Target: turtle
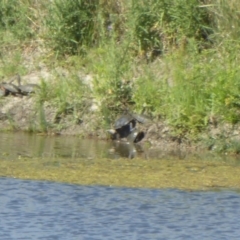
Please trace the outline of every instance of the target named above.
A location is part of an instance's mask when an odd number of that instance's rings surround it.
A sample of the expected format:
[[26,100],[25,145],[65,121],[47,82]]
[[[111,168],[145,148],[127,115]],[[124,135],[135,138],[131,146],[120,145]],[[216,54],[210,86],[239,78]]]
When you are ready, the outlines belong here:
[[133,130],[134,129],[136,125],[136,121],[134,117],[130,114],[125,114],[123,115],[115,121],[114,125],[114,129],[116,130],[128,125],[130,125],[130,128]]
[[28,95],[32,93],[35,93],[36,89],[40,88],[39,85],[35,84],[27,84],[23,85],[19,85],[18,88],[19,88],[22,95]]
[[6,96],[5,95],[6,91],[4,91],[6,90],[0,87],[0,97]]
[[29,95],[30,93],[34,93],[36,89],[40,88],[40,86],[36,84],[27,84],[21,85],[21,78],[19,74],[17,74],[17,75],[18,87],[22,95]]
[[10,94],[15,96],[20,94],[20,89],[10,81],[11,82],[6,83],[8,82],[2,82],[0,85],[0,87],[2,91],[3,92],[5,93],[2,95],[7,96]]
[[138,122],[144,124],[150,121],[149,120],[149,119],[145,117],[142,115],[137,114],[135,113],[131,113],[132,117]]
[[145,134],[143,131],[138,132],[136,129],[132,131],[127,137],[127,141],[133,143],[137,143],[139,142],[144,138]]
[[[146,121],[148,120],[144,117],[140,115],[133,113],[125,113],[119,118],[115,121],[114,126],[115,132],[115,136],[114,136],[116,139],[121,138],[125,138],[129,136],[132,132],[136,130],[136,126],[137,122],[142,123],[148,122]],[[140,139],[139,142],[144,136],[143,134],[143,137],[138,137]],[[136,135],[133,140],[134,141],[135,137],[137,137],[137,135]],[[138,140],[135,141],[138,142]]]
[[145,136],[145,133],[142,131],[139,132],[138,131],[133,142],[136,143],[140,142]]
[[132,129],[134,129],[136,125],[137,122],[141,123],[145,123],[149,120],[148,119],[138,114],[132,113],[128,113],[123,115],[115,121],[114,128],[117,129],[122,128],[122,127],[127,125],[132,124]]

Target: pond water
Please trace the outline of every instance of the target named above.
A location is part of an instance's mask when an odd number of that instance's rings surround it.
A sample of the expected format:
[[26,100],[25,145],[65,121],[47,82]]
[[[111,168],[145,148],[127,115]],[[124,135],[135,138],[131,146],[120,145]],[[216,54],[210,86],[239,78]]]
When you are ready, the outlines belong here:
[[112,148],[111,147],[111,142],[100,141],[83,139],[77,137],[71,136],[49,136],[33,134],[29,134],[21,132],[14,133],[10,132],[9,133],[1,132],[0,143],[0,157],[3,159],[13,159],[22,157],[27,158],[39,157],[40,158],[57,158],[61,157],[66,158],[87,157],[91,158],[97,155],[100,157],[104,157],[109,155],[108,149]]
[[92,158],[97,157],[104,158],[102,157],[112,158],[127,157],[136,155],[137,150],[133,145],[125,144],[117,144],[110,141],[105,141],[90,139],[83,139],[78,137],[72,136],[49,136],[33,134],[28,134],[20,132],[18,133],[1,133],[0,144],[0,157],[7,159],[22,157],[33,158],[31,157],[54,158],[70,158],[83,157]]
[[[137,148],[133,151],[129,145],[119,145],[111,142],[88,140],[67,136],[48,136],[32,135],[21,133],[0,133],[0,200],[0,240],[65,239],[95,240],[106,239],[155,239],[159,240],[179,239],[200,240],[204,239],[219,240],[240,239],[240,230],[238,221],[240,214],[240,191],[235,189],[240,189],[240,166],[238,160],[231,161],[224,159],[217,159],[190,161],[183,155],[174,155],[174,159],[170,161],[166,153],[154,152],[156,159],[145,159],[145,151]],[[133,153],[140,158],[128,159]],[[192,189],[191,191],[176,190],[177,188]]]
[[74,239],[85,240],[140,239],[144,240],[149,239],[154,240],[179,239],[200,240],[204,239],[219,240],[240,240],[239,218],[240,214],[240,193],[234,190],[210,191],[182,191],[173,189],[157,190],[151,189],[123,188],[96,186],[86,186],[56,183],[45,181],[34,181],[5,178],[0,178],[0,200],[1,204],[0,215],[0,240],[20,240],[57,239],[70,240]]
[[[89,159],[96,158],[104,158],[117,159],[122,157],[127,158],[139,157],[140,158],[163,158],[170,157],[182,159],[187,158],[186,153],[180,152],[179,150],[168,152],[163,149],[158,149],[150,150],[140,145],[133,144],[119,143],[110,141],[106,141],[90,139],[83,139],[79,137],[71,136],[49,136],[33,134],[28,134],[21,132],[14,133],[8,132],[10,133],[0,132],[0,158],[3,159],[30,158],[38,157],[39,158],[89,158]],[[201,152],[202,153],[195,153],[195,157],[199,158],[206,158],[205,153]],[[211,155],[208,151],[207,156]],[[213,154],[211,158],[216,157]],[[217,156],[218,160],[219,156]]]

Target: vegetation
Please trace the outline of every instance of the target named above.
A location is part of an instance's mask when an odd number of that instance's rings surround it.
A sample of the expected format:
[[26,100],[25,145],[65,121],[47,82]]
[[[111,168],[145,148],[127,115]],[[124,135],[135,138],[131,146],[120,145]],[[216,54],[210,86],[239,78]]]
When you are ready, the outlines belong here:
[[[21,0],[3,0],[0,4],[0,40],[1,49],[0,76],[11,76],[17,72],[24,74],[32,70],[24,64],[24,58],[32,54],[33,68],[38,69],[40,62],[52,69],[63,68],[72,74],[59,76],[57,71],[51,70],[55,75],[55,81],[48,83],[44,83],[44,92],[39,95],[39,104],[49,101],[59,108],[59,114],[71,112],[74,116],[84,109],[89,99],[97,99],[101,113],[107,124],[119,112],[127,108],[150,115],[156,119],[164,119],[173,127],[178,135],[196,136],[211,123],[227,122],[233,124],[240,123],[240,67],[239,63],[240,33],[240,3],[236,0],[130,0],[91,0],[87,1],[77,0],[71,1],[57,0],[49,1]],[[92,87],[87,89],[82,76],[89,73],[93,78]],[[36,58],[35,55],[37,50],[45,52]]]
[[223,160],[214,161],[211,157],[211,160],[205,159],[201,161],[195,159],[191,156],[192,160],[186,159],[162,159],[159,165],[159,159],[144,160],[138,158],[130,160],[122,158],[120,162],[115,159],[109,159],[98,157],[90,160],[86,158],[63,159],[59,157],[50,159],[46,158],[27,158],[21,157],[16,160],[11,161],[7,160],[0,160],[1,165],[0,172],[0,177],[7,177],[34,180],[41,180],[62,182],[72,184],[110,186],[121,187],[161,189],[166,188],[193,190],[201,190],[199,191],[214,189],[218,188],[239,189],[240,171],[237,160],[231,159],[227,162]]

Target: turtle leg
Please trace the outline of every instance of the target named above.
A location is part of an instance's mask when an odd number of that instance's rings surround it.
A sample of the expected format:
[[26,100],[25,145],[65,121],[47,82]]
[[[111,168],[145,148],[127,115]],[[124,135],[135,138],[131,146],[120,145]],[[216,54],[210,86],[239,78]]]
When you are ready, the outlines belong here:
[[141,131],[142,132],[138,132],[138,133],[135,139],[134,138],[134,143],[138,143],[139,142],[144,138],[145,134],[145,133]]
[[1,89],[3,92],[3,96],[8,96],[10,93],[7,89],[2,86],[1,85]]
[[136,121],[134,120],[132,120],[129,124],[130,131],[131,133],[134,129],[135,130],[136,125]]

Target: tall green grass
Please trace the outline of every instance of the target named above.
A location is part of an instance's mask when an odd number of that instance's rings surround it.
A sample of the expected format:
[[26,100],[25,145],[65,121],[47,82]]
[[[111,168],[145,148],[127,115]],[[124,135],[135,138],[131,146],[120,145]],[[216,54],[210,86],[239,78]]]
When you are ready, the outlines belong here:
[[16,39],[20,39],[21,40],[32,36],[32,31],[30,25],[31,25],[30,16],[28,19],[29,13],[28,15],[29,6],[28,1],[20,2],[22,1],[13,0],[9,1],[3,0],[0,4],[0,31],[5,33],[3,35],[9,34],[13,34]]
[[[37,2],[28,0],[18,1],[11,0],[0,2],[0,33],[5,39],[0,42],[2,49],[10,49],[14,41],[25,44],[30,40],[41,40],[48,52],[44,57],[45,63],[55,67],[60,65],[72,72],[67,78],[57,77],[53,87],[48,82],[41,96],[41,102],[48,101],[53,102],[59,111],[59,115],[69,114],[76,115],[84,108],[86,97],[84,93],[87,89],[76,76],[81,71],[92,75],[94,87],[88,91],[88,97],[97,99],[100,104],[100,111],[106,121],[110,123],[118,113],[127,108],[150,115],[154,118],[163,119],[173,126],[177,134],[187,134],[196,135],[207,127],[213,118],[218,122],[228,122],[236,125],[240,120],[239,110],[240,104],[239,57],[238,52],[240,45],[240,24],[239,20],[240,4],[238,0],[140,0],[91,0],[87,1],[79,0],[70,1],[58,0]],[[9,72],[6,62],[2,61],[0,70],[4,73]],[[17,64],[14,64],[14,72]]]
[[130,1],[124,0],[115,1],[97,0],[86,1],[78,0],[71,1],[55,0],[50,5],[48,11],[48,16],[46,20],[46,25],[49,30],[49,42],[51,47],[60,54],[73,54],[86,53],[88,47],[98,46],[103,43],[109,40],[109,38],[114,36],[116,41],[115,44],[120,43],[126,39],[131,40],[131,49],[134,54],[153,57],[161,54],[172,46],[179,46],[184,38],[193,38],[199,41],[199,48],[203,42],[209,42],[209,35],[213,32],[211,19],[206,8],[201,7],[198,0],[177,0],[173,1],[163,0],[134,0]]

